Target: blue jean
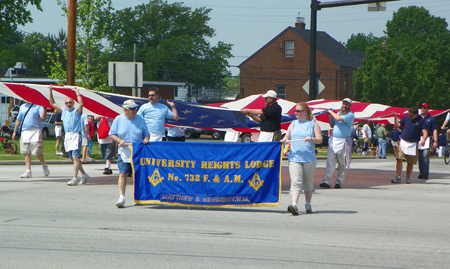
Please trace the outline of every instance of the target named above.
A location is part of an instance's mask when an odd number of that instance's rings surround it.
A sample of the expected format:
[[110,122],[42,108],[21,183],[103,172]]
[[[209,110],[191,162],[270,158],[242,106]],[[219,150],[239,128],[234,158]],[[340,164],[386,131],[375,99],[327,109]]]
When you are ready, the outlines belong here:
[[429,149],[418,150],[418,156],[419,168],[420,174],[428,176],[429,174],[429,163],[430,157],[429,159],[430,153],[430,149],[428,148]]
[[378,156],[380,158],[385,158],[386,156],[386,151],[387,143],[386,139],[382,138],[378,138],[378,143],[379,147]]
[[88,141],[88,155],[91,156],[91,151],[93,144],[93,139],[92,139]]

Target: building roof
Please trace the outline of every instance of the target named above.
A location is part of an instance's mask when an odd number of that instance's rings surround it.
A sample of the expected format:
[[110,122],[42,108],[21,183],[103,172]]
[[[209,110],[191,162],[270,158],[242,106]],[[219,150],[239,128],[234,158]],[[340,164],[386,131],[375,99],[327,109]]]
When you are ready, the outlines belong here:
[[[348,50],[348,49],[325,32],[317,31],[316,40],[316,46],[319,51],[326,55],[329,59],[333,61],[337,64],[344,68],[357,68],[361,66],[361,60],[365,58],[364,52],[360,52],[352,51]],[[252,55],[239,65],[240,68],[246,61],[250,59],[274,40],[287,31],[291,30],[298,34],[302,38],[308,43],[310,43],[310,30],[292,27],[288,27],[282,32],[270,41],[260,49]]]

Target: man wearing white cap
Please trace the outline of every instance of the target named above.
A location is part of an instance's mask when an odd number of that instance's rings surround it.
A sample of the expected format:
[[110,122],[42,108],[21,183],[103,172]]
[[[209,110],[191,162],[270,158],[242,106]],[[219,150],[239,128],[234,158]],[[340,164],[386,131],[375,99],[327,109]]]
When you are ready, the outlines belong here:
[[265,99],[266,108],[260,109],[242,109],[241,112],[246,115],[250,117],[255,121],[260,124],[260,134],[257,142],[264,142],[281,141],[281,116],[282,110],[278,103],[276,102],[277,98],[277,94],[274,90],[269,90],[266,94],[262,95]]
[[145,144],[149,143],[150,134],[145,121],[140,115],[137,115],[137,109],[138,105],[132,100],[126,100],[123,104],[124,113],[115,118],[109,132],[109,137],[119,144],[117,164],[119,168],[119,176],[118,183],[120,196],[116,204],[117,208],[123,208],[125,203],[125,196],[126,181],[128,174],[132,172],[131,159],[131,153],[129,145],[134,142],[142,142]]
[[351,136],[351,127],[354,121],[354,115],[351,111],[352,100],[346,97],[342,102],[341,110],[337,113],[331,110],[328,111],[329,115],[329,123],[333,130],[328,149],[327,156],[326,173],[325,177],[320,185],[323,188],[330,188],[331,184],[331,178],[336,167],[336,161],[338,164],[338,176],[335,183],[335,188],[341,188],[346,174],[345,153],[344,145],[346,138]]

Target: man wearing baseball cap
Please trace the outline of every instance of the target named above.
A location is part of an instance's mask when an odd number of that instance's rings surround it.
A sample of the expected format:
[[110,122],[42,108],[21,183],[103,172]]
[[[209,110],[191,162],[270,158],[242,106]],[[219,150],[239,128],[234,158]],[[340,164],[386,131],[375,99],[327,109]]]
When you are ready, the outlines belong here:
[[118,183],[120,196],[116,204],[117,208],[123,208],[125,203],[125,192],[127,176],[132,173],[130,144],[134,142],[142,142],[145,144],[149,143],[150,135],[145,119],[139,115],[137,115],[137,109],[138,105],[131,99],[125,101],[122,106],[124,110],[124,113],[116,117],[113,122],[108,135],[119,145],[117,164],[119,168],[119,176]]
[[423,139],[423,135],[422,133],[421,140],[419,143],[418,153],[419,169],[420,172],[418,178],[421,179],[427,180],[429,176],[429,166],[430,146],[436,151],[438,138],[437,125],[436,121],[433,117],[429,115],[429,111],[430,107],[427,103],[424,103],[419,106],[421,113],[421,115],[424,121],[424,128],[428,131],[428,136],[426,140]]
[[354,115],[351,111],[352,100],[348,98],[343,99],[340,111],[336,114],[331,108],[328,112],[329,124],[333,129],[332,136],[330,139],[330,143],[328,147],[327,156],[326,173],[322,183],[318,186],[322,188],[331,188],[331,178],[333,175],[336,168],[336,161],[338,164],[338,176],[335,182],[335,188],[340,189],[346,176],[346,165],[345,161],[346,153],[344,147],[346,139],[351,136],[351,130],[354,120]]
[[242,109],[241,112],[251,118],[256,122],[260,124],[260,134],[257,142],[264,142],[281,141],[281,116],[282,110],[278,103],[276,102],[277,98],[277,93],[270,89],[267,93],[262,95],[265,99],[266,108],[260,109]]

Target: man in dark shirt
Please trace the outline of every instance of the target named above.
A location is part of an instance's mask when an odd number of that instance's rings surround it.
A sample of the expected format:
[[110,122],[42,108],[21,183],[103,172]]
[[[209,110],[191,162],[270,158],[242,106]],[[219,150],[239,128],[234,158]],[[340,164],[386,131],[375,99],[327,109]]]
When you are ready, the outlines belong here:
[[421,148],[419,148],[418,152],[419,170],[420,172],[418,178],[421,179],[427,180],[429,175],[430,149],[432,147],[436,151],[438,139],[437,124],[434,118],[428,113],[430,108],[427,103],[423,103],[419,108],[421,109],[421,115],[424,120],[424,128],[427,129],[429,140],[424,139],[420,141]]
[[281,116],[282,110],[278,103],[276,102],[277,98],[277,94],[274,90],[269,90],[266,94],[262,95],[265,99],[266,108],[260,109],[242,109],[241,112],[246,115],[250,117],[255,121],[260,124],[260,134],[258,138],[258,142],[262,142],[281,141]]
[[399,121],[397,116],[395,113],[394,118],[395,122],[394,127],[398,128],[402,128],[401,138],[398,151],[396,167],[396,178],[390,182],[394,183],[401,183],[401,173],[403,164],[402,163],[405,159],[407,163],[406,175],[406,179],[405,180],[407,184],[411,184],[410,177],[413,169],[413,165],[417,163],[417,146],[420,139],[422,133],[424,141],[428,138],[428,133],[425,127],[423,118],[419,115],[417,107],[411,107],[408,111],[408,115],[404,117]]

